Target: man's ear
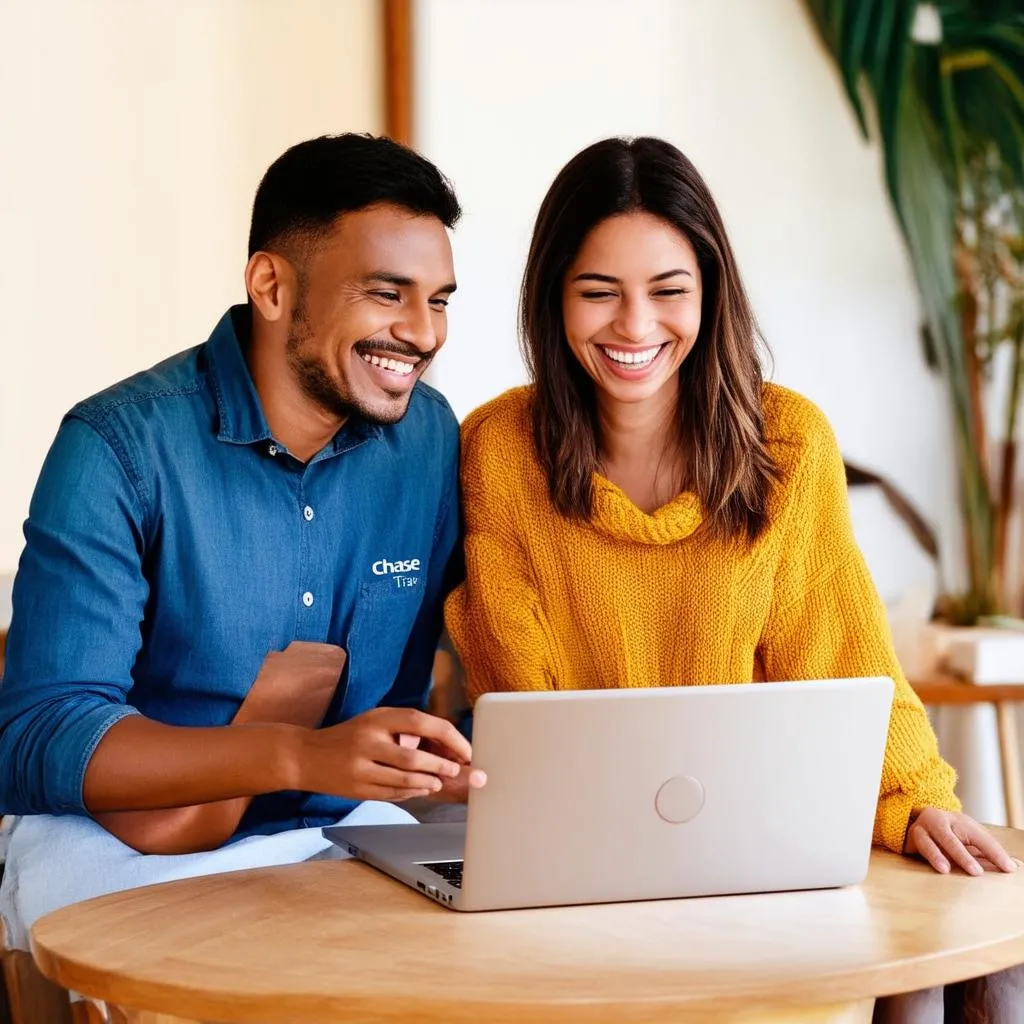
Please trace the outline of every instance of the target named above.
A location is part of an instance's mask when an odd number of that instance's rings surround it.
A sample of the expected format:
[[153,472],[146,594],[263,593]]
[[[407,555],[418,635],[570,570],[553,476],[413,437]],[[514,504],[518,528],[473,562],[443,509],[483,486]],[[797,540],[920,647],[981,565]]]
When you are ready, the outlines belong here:
[[245,271],[246,290],[253,304],[265,321],[274,322],[281,320],[290,308],[295,296],[296,275],[293,269],[285,259],[277,254],[258,251],[248,261]]

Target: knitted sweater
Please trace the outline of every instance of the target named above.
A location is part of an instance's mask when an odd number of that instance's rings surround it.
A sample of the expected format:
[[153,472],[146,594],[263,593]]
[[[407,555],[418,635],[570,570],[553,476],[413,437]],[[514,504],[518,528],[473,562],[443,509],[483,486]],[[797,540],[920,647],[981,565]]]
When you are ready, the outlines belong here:
[[683,493],[651,515],[640,510],[613,483],[595,474],[593,515],[590,523],[571,522],[554,510],[532,440],[529,387],[512,390],[474,412],[464,423],[462,479],[466,522],[466,579],[448,598],[446,623],[465,666],[470,699],[490,690],[603,688],[613,681],[624,687],[742,683],[758,678],[781,680],[890,676],[896,683],[874,831],[874,842],[901,851],[912,811],[928,806],[958,811],[953,769],[942,760],[921,702],[909,686],[895,657],[885,612],[853,534],[841,455],[828,421],[813,403],[779,386],[765,385],[766,438],[784,477],[772,494],[769,526],[753,544],[716,540],[700,529],[703,511],[695,494]]

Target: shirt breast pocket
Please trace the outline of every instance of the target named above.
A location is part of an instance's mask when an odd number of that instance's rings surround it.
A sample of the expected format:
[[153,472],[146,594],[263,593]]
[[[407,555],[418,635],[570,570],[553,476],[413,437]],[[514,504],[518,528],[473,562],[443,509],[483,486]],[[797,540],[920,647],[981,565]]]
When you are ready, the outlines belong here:
[[362,584],[350,628],[348,646],[348,691],[346,703],[356,710],[375,706],[393,686],[421,604],[425,583],[423,576],[412,574],[382,577]]

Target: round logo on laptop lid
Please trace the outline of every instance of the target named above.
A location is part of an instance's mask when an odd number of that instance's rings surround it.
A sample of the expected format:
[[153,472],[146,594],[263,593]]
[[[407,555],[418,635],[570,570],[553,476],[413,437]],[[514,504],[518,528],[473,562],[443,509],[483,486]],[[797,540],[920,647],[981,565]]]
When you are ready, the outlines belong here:
[[705,790],[701,783],[691,776],[680,775],[668,779],[659,789],[655,798],[655,808],[659,816],[668,823],[681,824],[691,820],[702,810],[705,799]]

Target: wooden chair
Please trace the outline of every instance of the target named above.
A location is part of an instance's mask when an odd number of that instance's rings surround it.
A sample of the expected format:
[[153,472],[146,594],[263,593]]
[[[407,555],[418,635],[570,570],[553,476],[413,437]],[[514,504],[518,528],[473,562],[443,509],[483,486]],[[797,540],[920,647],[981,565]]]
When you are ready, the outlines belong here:
[[990,704],[995,708],[998,729],[1001,776],[1003,785],[1007,824],[1016,829],[1024,828],[1024,794],[1015,705],[1024,701],[1024,684],[981,685],[962,681],[950,676],[938,676],[929,679],[910,680],[910,684],[926,706],[958,706]]
[[[67,992],[46,979],[38,970],[30,954],[23,951],[7,950],[0,935],[0,1024],[71,1024],[75,1021]],[[6,633],[0,629],[0,675],[3,669]],[[0,860],[0,878],[4,868]]]
[[11,1024],[76,1024],[77,1020],[88,1019],[73,1014],[68,992],[48,980],[39,972],[30,953],[22,951],[0,951],[3,968],[3,980],[6,993],[7,1010]]

